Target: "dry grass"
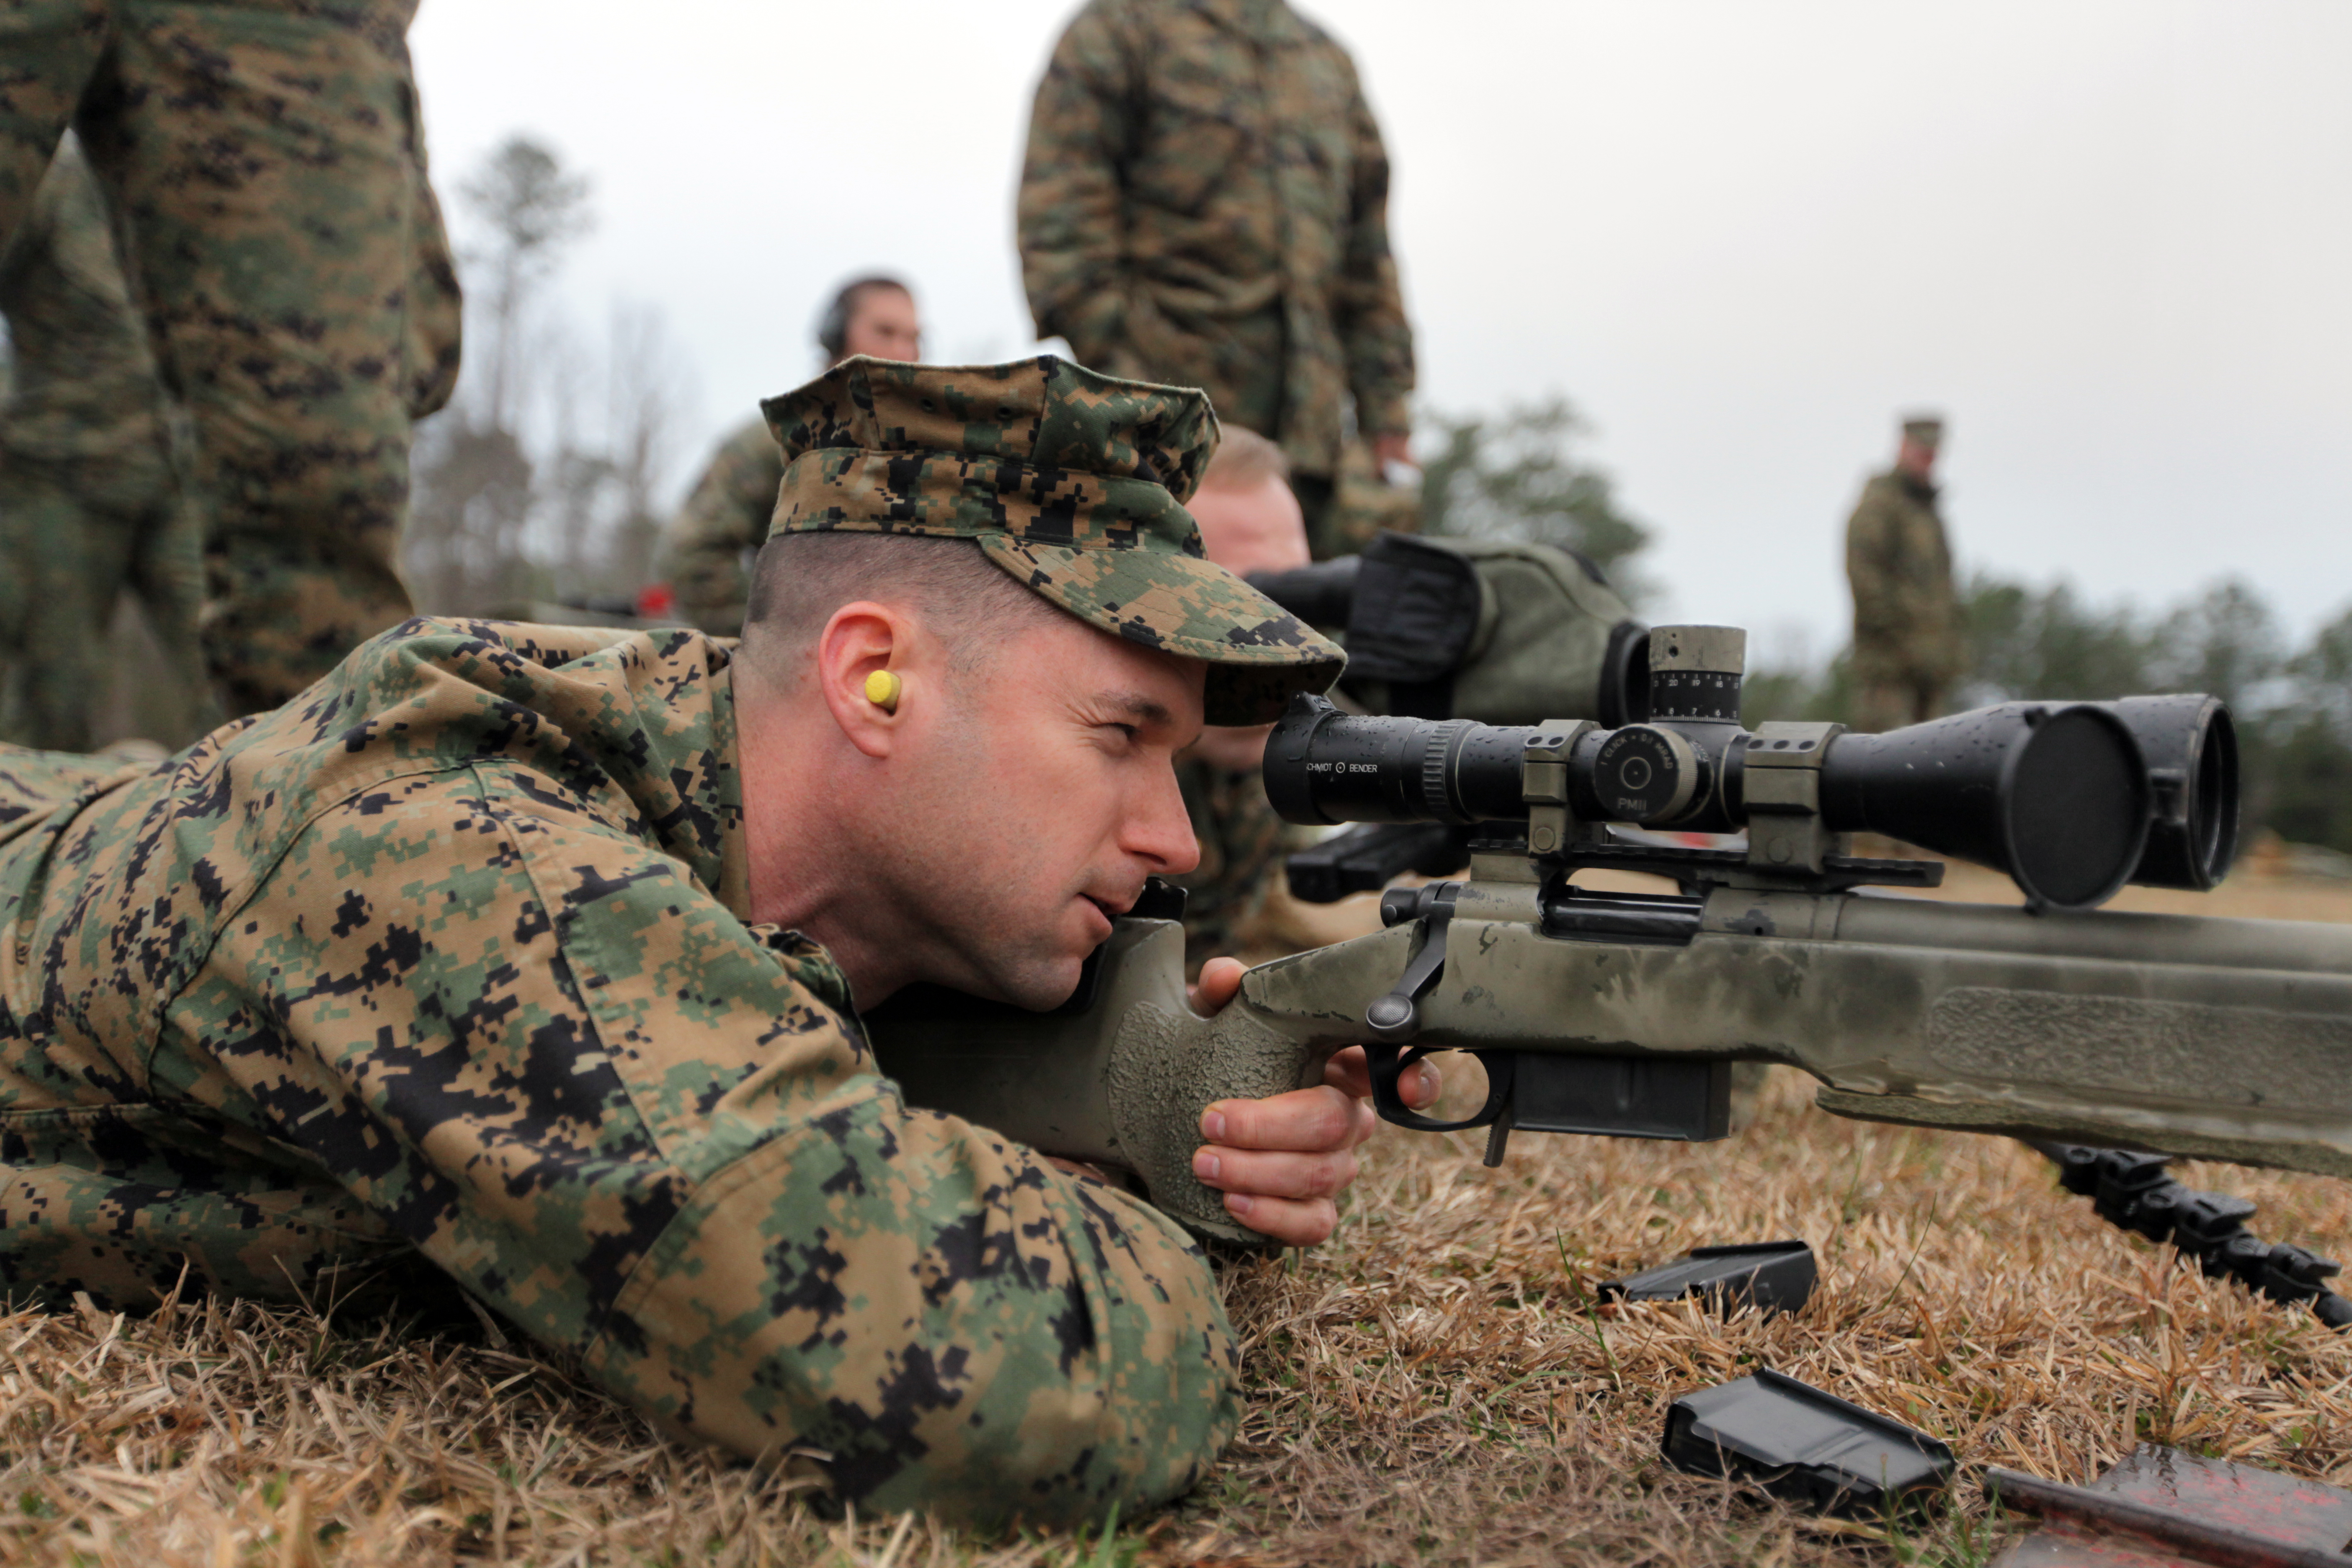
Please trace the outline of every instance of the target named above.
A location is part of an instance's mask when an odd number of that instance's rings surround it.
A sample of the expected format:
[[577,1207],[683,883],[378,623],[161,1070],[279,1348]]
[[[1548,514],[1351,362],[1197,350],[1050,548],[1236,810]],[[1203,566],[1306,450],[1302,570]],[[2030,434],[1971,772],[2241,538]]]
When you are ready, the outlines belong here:
[[[1241,1440],[1192,1500],[1108,1541],[961,1537],[919,1520],[825,1522],[779,1485],[666,1442],[546,1360],[447,1330],[419,1334],[208,1302],[130,1321],[94,1313],[0,1316],[0,1561],[164,1564],[513,1562],[927,1564],[1258,1563],[1981,1563],[2007,1534],[1964,1480],[1950,1516],[1904,1539],[1806,1520],[1664,1468],[1655,1451],[1672,1396],[1768,1364],[1929,1429],[1963,1458],[2078,1479],[2147,1439],[2352,1485],[2352,1340],[2177,1265],[2169,1253],[2115,1231],[2053,1185],[2041,1160],[2011,1143],[1840,1121],[1811,1110],[1803,1082],[1780,1074],[1744,1134],[1701,1148],[1521,1136],[1501,1171],[1482,1168],[1474,1139],[1387,1137],[1376,1147],[1335,1245],[1228,1277],[1253,1389]],[[1686,1305],[1596,1308],[1594,1285],[1705,1242],[1793,1237],[1813,1243],[1824,1275],[1813,1302],[1794,1317],[1717,1319]],[[2207,1165],[2186,1179],[2259,1199],[2263,1237],[2352,1252],[2352,1186]],[[2352,915],[2341,888],[2311,907]]]

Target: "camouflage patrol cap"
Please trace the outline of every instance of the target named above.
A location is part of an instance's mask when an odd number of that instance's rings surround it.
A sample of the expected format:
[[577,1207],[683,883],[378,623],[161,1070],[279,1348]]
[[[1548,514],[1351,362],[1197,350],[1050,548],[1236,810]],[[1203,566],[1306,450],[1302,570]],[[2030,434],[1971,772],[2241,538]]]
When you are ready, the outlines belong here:
[[1944,419],[1939,416],[1929,414],[1906,415],[1902,420],[1901,428],[1905,436],[1932,449],[1939,447],[1944,434]]
[[1206,718],[1214,724],[1271,721],[1295,691],[1325,689],[1345,665],[1343,651],[1203,555],[1198,527],[1181,504],[1192,496],[1218,443],[1217,422],[1202,392],[1115,379],[1049,355],[994,366],[943,367],[856,357],[761,406],[788,463],[768,534],[838,531],[973,539],[993,563],[1064,610],[1129,641],[1207,662]]

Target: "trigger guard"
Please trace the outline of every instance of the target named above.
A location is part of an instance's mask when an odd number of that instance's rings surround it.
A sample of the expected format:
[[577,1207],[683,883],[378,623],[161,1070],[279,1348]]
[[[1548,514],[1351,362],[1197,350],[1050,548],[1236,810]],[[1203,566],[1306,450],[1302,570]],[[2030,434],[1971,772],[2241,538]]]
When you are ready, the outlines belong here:
[[1440,1121],[1423,1116],[1403,1103],[1395,1086],[1403,1070],[1422,1060],[1436,1047],[1373,1042],[1364,1044],[1376,1112],[1383,1121],[1417,1131],[1453,1131],[1487,1127],[1499,1120],[1509,1102],[1514,1084],[1517,1053],[1509,1050],[1470,1050],[1487,1070],[1489,1087],[1486,1103],[1472,1117],[1452,1121]]

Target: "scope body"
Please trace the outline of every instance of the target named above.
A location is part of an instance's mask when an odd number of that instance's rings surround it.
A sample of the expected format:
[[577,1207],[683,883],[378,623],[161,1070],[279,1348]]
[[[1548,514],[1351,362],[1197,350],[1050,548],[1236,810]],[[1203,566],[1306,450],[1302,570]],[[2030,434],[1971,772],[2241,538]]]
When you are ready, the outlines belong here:
[[1535,768],[1560,763],[1561,801],[1577,822],[1724,833],[1805,816],[1827,834],[1877,833],[2006,871],[2037,905],[2093,907],[2129,881],[2209,888],[2227,868],[2236,835],[2235,754],[2225,710],[2209,697],[2138,698],[2110,703],[2009,702],[1873,736],[1826,724],[1743,727],[1738,719],[1742,635],[1732,628],[1659,627],[1650,634],[1649,720],[1609,729],[1591,723],[1510,726],[1346,715],[1318,698],[1296,700],[1268,741],[1265,784],[1279,815],[1299,824],[1527,822]]

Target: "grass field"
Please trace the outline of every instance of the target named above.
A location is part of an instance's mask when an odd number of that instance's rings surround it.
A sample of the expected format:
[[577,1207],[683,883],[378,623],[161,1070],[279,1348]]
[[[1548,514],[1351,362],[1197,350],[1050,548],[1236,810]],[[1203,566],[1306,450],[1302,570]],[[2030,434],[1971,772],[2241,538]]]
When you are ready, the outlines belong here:
[[[2170,1253],[2110,1229],[2016,1144],[1838,1121],[1811,1110],[1804,1081],[1777,1074],[1751,1126],[1726,1142],[1693,1147],[1521,1136],[1502,1170],[1485,1170],[1472,1138],[1387,1135],[1374,1146],[1339,1238],[1322,1249],[1227,1275],[1251,1385],[1242,1437],[1192,1500],[1105,1539],[960,1537],[918,1518],[823,1521],[778,1484],[664,1442],[545,1359],[476,1331],[415,1338],[230,1305],[182,1306],[142,1321],[86,1313],[0,1318],[0,1563],[657,1563],[926,1564],[1325,1563],[1983,1563],[2013,1530],[1986,1514],[1972,1473],[1990,1463],[2077,1480],[2147,1440],[2352,1485],[2352,1338],[2175,1265]],[[1964,1477],[1944,1520],[1899,1537],[1797,1517],[1665,1469],[1655,1451],[1672,1397],[1768,1365],[1937,1433],[1960,1453]],[[1707,1242],[1792,1237],[1813,1244],[1824,1279],[1801,1314],[1721,1321],[1686,1305],[1599,1308],[1596,1284]],[[2352,1184],[2196,1165],[2186,1180],[2258,1199],[2262,1236],[2352,1254]],[[2352,886],[2265,874],[2262,862],[2202,903],[2135,891],[2124,904],[2352,920]],[[1992,899],[2006,885],[1963,875],[1950,893]]]

